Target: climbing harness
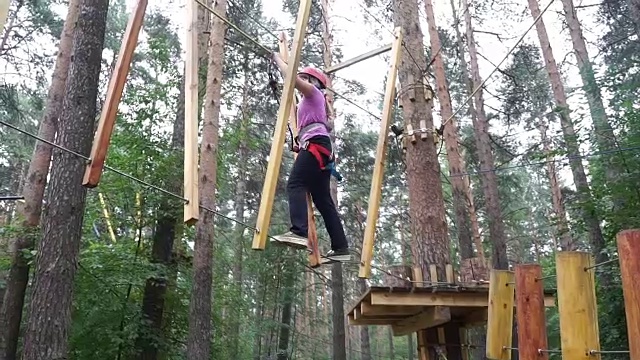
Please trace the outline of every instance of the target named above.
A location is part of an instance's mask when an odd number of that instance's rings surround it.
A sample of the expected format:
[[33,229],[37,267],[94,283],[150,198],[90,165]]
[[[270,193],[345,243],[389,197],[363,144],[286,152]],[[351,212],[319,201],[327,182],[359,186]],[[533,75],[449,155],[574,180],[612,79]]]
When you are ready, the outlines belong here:
[[329,132],[329,128],[327,124],[320,122],[313,122],[301,128],[298,132],[298,137],[299,139],[303,138],[304,135],[310,131],[320,128],[325,128]]
[[[315,157],[319,164],[321,170],[329,170],[334,178],[338,181],[342,181],[343,178],[336,168],[335,162],[335,158],[333,150],[333,145],[331,151],[320,145],[309,141],[305,141],[301,146],[295,145],[293,151],[297,153],[302,150],[308,151]],[[326,164],[324,161],[322,155],[328,156],[329,160]]]

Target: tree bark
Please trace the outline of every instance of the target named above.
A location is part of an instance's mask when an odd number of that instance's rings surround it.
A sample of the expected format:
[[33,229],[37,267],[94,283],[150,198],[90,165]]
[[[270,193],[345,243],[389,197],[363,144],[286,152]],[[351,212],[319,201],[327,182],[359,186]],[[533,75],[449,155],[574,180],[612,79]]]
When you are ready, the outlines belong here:
[[283,286],[284,292],[281,317],[281,323],[277,348],[277,360],[289,360],[289,345],[290,341],[292,313],[294,294],[293,294],[298,273],[295,262],[290,255],[285,261],[284,282]]
[[[484,263],[485,259],[484,248],[480,234],[479,223],[473,198],[471,188],[470,178],[468,174],[463,177],[466,201],[470,220],[472,237],[476,247],[477,255]],[[465,53],[463,39],[458,27],[458,23],[457,21],[454,27],[456,35],[456,41],[458,49],[459,58],[461,62],[461,69],[463,81],[467,88],[467,95],[470,96],[473,91],[473,84],[467,70],[467,63],[464,55]],[[468,102],[469,112],[473,122],[477,118],[475,109],[472,102]],[[451,10],[457,20],[458,18],[454,0],[450,0]],[[463,163],[463,168],[467,168],[464,165],[464,149],[461,149],[461,156]]]
[[[445,264],[450,262],[449,242],[445,217],[445,209],[439,167],[433,133],[429,131],[426,141],[421,140],[418,134],[416,144],[408,143],[406,156],[407,162],[407,175],[409,191],[409,210],[411,221],[413,263],[421,267],[425,280],[430,278],[428,268],[430,264],[436,265],[443,280],[445,275]],[[394,0],[394,25],[402,27],[405,45],[402,50],[398,74],[401,88],[409,91],[402,91],[403,114],[406,123],[412,125],[414,129],[421,129],[421,120],[425,121],[427,129],[433,129],[431,89],[424,82],[422,71],[427,65],[423,47],[423,36],[418,17],[419,12],[417,0]],[[411,102],[410,95],[415,90],[415,99]]]
[[[212,286],[214,214],[209,211],[203,211],[196,227],[193,264],[193,285],[189,309],[189,331],[187,341],[187,357],[191,360],[205,360],[211,358],[212,310]],[[201,205],[209,209],[215,209],[215,195],[217,172],[218,139],[221,91],[221,80],[223,75],[224,45],[227,27],[225,23],[216,18],[211,28],[206,88],[204,116],[202,133],[199,192]],[[226,14],[227,0],[217,0],[213,9],[219,14]]]
[[453,113],[448,84],[446,78],[444,64],[441,53],[441,45],[437,29],[432,0],[424,0],[432,55],[434,59],[434,71],[436,82],[436,92],[440,105],[443,121],[449,119],[444,128],[444,138],[449,166],[449,170],[452,187],[456,224],[458,233],[459,252],[463,260],[474,256],[470,225],[470,221],[466,196],[464,177],[459,175],[465,171],[465,167],[459,148],[460,139],[456,119],[452,117]]
[[[553,211],[554,211],[557,223],[557,236],[560,240],[560,248],[564,251],[573,251],[574,249],[572,237],[569,230],[566,215],[563,198],[557,176],[557,170],[554,162],[550,159],[547,163],[547,172],[551,190]],[[548,155],[551,151],[550,143],[546,133],[548,124],[544,123],[539,126],[544,153]],[[557,244],[553,247],[557,248]]]
[[[238,175],[235,190],[235,205],[234,205],[236,225],[234,238],[236,242],[234,250],[234,262],[232,274],[234,283],[236,287],[235,295],[241,298],[242,294],[243,272],[244,228],[241,224],[244,220],[247,169],[246,164],[248,158],[247,135],[247,126],[250,119],[248,111],[249,101],[249,93],[251,85],[250,81],[251,77],[249,70],[249,64],[245,62],[243,97],[241,108],[237,167]],[[231,323],[231,329],[230,333],[231,343],[231,358],[239,358],[240,314],[236,307],[234,307]]]
[[[341,262],[336,262],[331,267],[332,316],[333,336],[332,358],[336,360],[346,360],[347,355],[346,350],[346,333],[344,319],[344,294],[343,267]],[[327,67],[332,64],[332,58],[331,47],[332,39],[329,21],[330,17],[329,10],[329,0],[321,0],[321,5],[323,32],[322,36],[323,40],[323,56],[324,66]],[[333,95],[329,90],[326,96],[326,100],[328,107],[328,120],[330,128],[335,128],[334,120],[335,116],[333,105]],[[338,205],[338,197],[337,184],[333,176],[331,179],[331,195],[336,206]],[[335,134],[333,131],[330,135],[333,146],[335,146]],[[333,77],[331,76],[329,80],[330,85]]]
[[[499,196],[497,175],[494,170],[495,166],[491,146],[488,120],[484,111],[483,92],[481,88],[474,95],[474,107],[476,111],[476,116],[473,121],[476,145],[480,162],[481,180],[487,204],[487,211],[489,223],[489,231],[492,245],[492,260],[494,269],[508,269],[507,246]],[[473,34],[473,28],[468,1],[463,0],[462,5],[465,9],[466,37],[470,56],[471,74],[474,91],[482,82],[478,65],[476,44]]]
[[[360,340],[361,360],[371,360],[371,346],[370,339],[369,326],[360,326]],[[367,290],[366,280],[361,278],[356,279],[359,288],[360,294],[364,294]]]
[[[44,360],[65,359],[68,355],[68,337],[71,326],[71,315],[73,295],[73,285],[76,273],[84,213],[86,189],[81,185],[86,163],[70,153],[54,150],[50,184],[43,216],[43,236],[37,247],[35,278],[24,340],[23,360]],[[59,125],[58,142],[61,146],[83,154],[89,154],[93,137],[99,79],[108,7],[108,2],[96,0],[84,0],[80,6],[73,48],[73,62],[70,67]]]
[[[545,66],[549,76],[556,104],[556,110],[559,114],[561,127],[563,132],[565,144],[569,156],[571,157],[569,161],[579,199],[579,206],[582,211],[582,215],[588,230],[590,240],[597,263],[608,260],[608,256],[603,252],[605,244],[598,216],[591,201],[591,191],[583,165],[579,156],[579,148],[578,141],[571,118],[564,87],[560,75],[551,47],[544,23],[541,18],[536,24],[536,28],[538,35],[543,56],[545,60]],[[528,0],[528,4],[533,18],[538,18],[540,11],[537,0]]]
[[[596,81],[593,66],[588,54],[587,47],[582,32],[580,23],[572,0],[562,0],[564,12],[572,42],[576,59],[590,111],[591,118],[594,126],[595,143],[599,151],[611,150],[616,148],[616,139],[613,129],[608,120],[600,89]],[[608,188],[613,185],[620,179],[620,166],[610,159],[602,161]],[[614,191],[614,197],[618,206],[623,204],[624,200],[620,196],[616,196]]]
[[[172,267],[176,261],[173,257],[174,242],[177,237],[177,232],[182,224],[182,220],[178,211],[180,203],[169,197],[164,197],[158,211],[158,216],[153,234],[152,244],[151,263],[162,265],[163,272],[146,280],[142,303],[142,316],[145,321],[141,327],[136,343],[140,359],[149,360],[155,360],[161,357],[156,339],[166,339],[163,331],[165,312],[165,298],[175,271]],[[172,147],[175,152],[182,154],[184,149],[184,76],[181,84],[176,117],[173,126]],[[183,182],[182,173],[175,173],[167,182],[167,190],[174,193],[179,193]]]
[[[22,223],[23,228],[17,236],[9,240],[9,251],[12,261],[6,285],[6,290],[0,314],[0,359],[7,360],[17,360],[17,352],[25,293],[29,277],[29,264],[23,255],[23,251],[32,249],[34,245],[34,240],[40,220],[43,200],[51,158],[52,147],[45,143],[37,141],[34,150],[22,191],[24,198],[24,203],[17,206],[17,216]],[[55,140],[56,130],[62,107],[73,47],[73,38],[80,4],[80,0],[70,0],[67,15],[62,31],[51,84],[47,97],[47,102],[44,115],[39,126],[38,137],[51,142]]]

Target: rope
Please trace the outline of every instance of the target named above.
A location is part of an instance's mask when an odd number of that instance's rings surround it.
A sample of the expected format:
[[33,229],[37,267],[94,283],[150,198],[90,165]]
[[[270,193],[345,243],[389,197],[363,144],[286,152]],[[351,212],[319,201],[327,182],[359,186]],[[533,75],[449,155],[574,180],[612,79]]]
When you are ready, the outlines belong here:
[[196,2],[201,5],[201,6],[219,19],[242,35],[257,46],[265,51],[267,55],[271,54],[273,51],[268,48],[242,30],[237,26],[228,20],[223,16],[219,14],[213,9],[204,3],[200,0],[193,0]]

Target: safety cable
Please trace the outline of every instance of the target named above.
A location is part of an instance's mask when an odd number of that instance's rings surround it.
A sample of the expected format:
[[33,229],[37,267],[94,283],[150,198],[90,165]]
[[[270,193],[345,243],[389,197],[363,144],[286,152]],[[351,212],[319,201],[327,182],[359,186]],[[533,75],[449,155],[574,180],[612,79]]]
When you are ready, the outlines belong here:
[[[534,20],[527,30],[526,30],[515,44],[511,47],[507,53],[503,58],[493,69],[490,73],[476,88],[458,108],[441,124],[441,129],[444,129],[444,126],[459,112],[463,109],[465,104],[472,100],[476,93],[482,89],[485,84],[493,75],[516,48],[524,39],[531,29],[539,22],[543,15],[550,7],[554,2],[554,0],[550,0],[546,6]],[[469,11],[468,6],[466,11]]]
[[192,0],[199,4],[205,9],[222,21],[226,24],[231,27],[246,38],[257,46],[264,50],[269,55],[273,53],[273,51],[266,47],[238,27],[223,16],[219,14],[212,8],[207,5],[200,0]]

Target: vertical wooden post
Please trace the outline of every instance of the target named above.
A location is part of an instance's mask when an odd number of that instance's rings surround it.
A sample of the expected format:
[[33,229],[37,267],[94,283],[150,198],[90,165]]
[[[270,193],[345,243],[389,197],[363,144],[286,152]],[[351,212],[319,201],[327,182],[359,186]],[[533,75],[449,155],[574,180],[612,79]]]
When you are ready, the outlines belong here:
[[93,188],[97,186],[101,177],[113,130],[115,123],[119,105],[138,39],[139,33],[142,26],[145,13],[147,8],[148,0],[138,0],[135,8],[130,17],[123,39],[115,67],[109,83],[105,101],[101,113],[90,156],[90,162],[86,167],[83,179],[83,186]]
[[470,351],[468,335],[468,329],[465,327],[460,327],[459,331],[460,343],[462,347],[461,350],[461,360],[469,360],[470,358],[470,354],[469,356]]
[[544,302],[543,281],[539,280],[542,276],[542,269],[540,265],[536,264],[522,264],[516,266],[515,272],[516,312],[518,328],[518,354],[521,360],[532,360],[536,359],[545,360],[549,359],[548,353],[544,352],[539,354],[538,349],[548,349]]
[[[311,251],[309,255],[309,265],[313,268],[317,267],[321,265],[317,236],[317,232],[314,215],[312,204],[312,196],[307,192],[307,210],[308,232],[308,247]],[[298,134],[296,107],[295,97],[292,102],[289,119],[294,139]],[[279,51],[283,59],[288,59],[289,53],[285,33],[282,31],[279,39]],[[294,159],[298,157],[298,153],[294,153]]]
[[0,0],[0,34],[3,34],[5,24],[7,19],[10,6],[10,0]]
[[640,283],[637,282],[637,277],[640,273],[640,229],[633,229],[620,232],[617,236],[617,245],[618,249],[621,275],[623,287],[623,293],[625,305],[630,355],[630,360],[640,360],[640,329]]
[[511,359],[511,350],[504,347],[511,348],[512,340],[513,317],[514,309],[514,273],[506,270],[498,270],[492,269],[490,275],[489,301],[488,312],[487,337],[486,344],[486,355],[488,359],[507,360]]
[[556,266],[560,328],[562,360],[600,360],[601,356],[598,352],[592,356],[588,353],[592,350],[600,351],[599,334],[595,285],[595,279],[593,269],[584,270],[593,265],[593,260],[590,254],[586,252],[563,251],[556,254]]
[[381,198],[384,168],[387,146],[387,141],[390,124],[392,116],[392,109],[395,97],[395,89],[397,76],[397,72],[400,61],[401,47],[403,35],[401,27],[396,27],[394,32],[395,38],[392,47],[389,72],[386,85],[382,116],[382,121],[380,125],[379,136],[377,144],[375,162],[371,185],[364,238],[363,242],[360,267],[358,276],[361,278],[369,278],[371,271],[371,262],[373,255],[374,240],[379,213],[379,209]]
[[257,220],[256,231],[254,235],[252,246],[253,250],[264,250],[268,233],[275,194],[275,191],[281,164],[286,133],[286,125],[292,108],[296,76],[300,61],[302,47],[310,14],[311,0],[301,0],[298,11],[296,25],[291,52],[287,62],[287,70],[285,75],[283,92],[278,112],[265,180],[260,201],[260,205]]
[[198,21],[197,6],[194,1],[188,0],[186,4],[187,17],[188,21],[187,26],[186,52],[185,71],[185,123],[184,166],[184,197],[187,201],[184,205],[184,222],[188,225],[193,225],[199,220],[199,204],[198,171],[199,156],[198,151],[198,116],[199,112],[198,95],[199,88],[198,69],[199,64],[198,43]]
[[109,212],[103,195],[101,192],[98,192],[99,202],[100,202],[107,227],[112,243],[116,243],[116,238],[112,225]]

